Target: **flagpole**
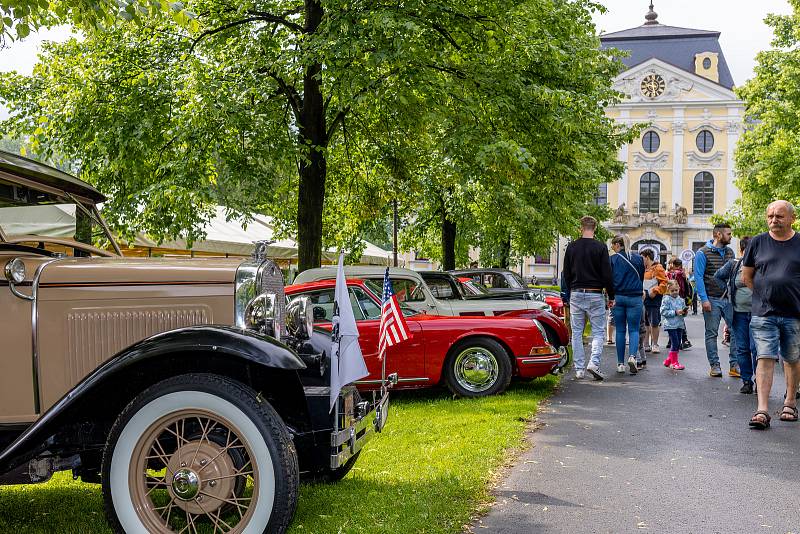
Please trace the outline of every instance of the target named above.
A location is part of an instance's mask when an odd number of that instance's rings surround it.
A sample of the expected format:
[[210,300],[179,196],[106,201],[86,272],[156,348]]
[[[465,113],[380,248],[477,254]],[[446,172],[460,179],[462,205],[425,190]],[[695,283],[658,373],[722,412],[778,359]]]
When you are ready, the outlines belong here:
[[398,268],[398,212],[397,201],[395,198],[393,201],[393,266]]

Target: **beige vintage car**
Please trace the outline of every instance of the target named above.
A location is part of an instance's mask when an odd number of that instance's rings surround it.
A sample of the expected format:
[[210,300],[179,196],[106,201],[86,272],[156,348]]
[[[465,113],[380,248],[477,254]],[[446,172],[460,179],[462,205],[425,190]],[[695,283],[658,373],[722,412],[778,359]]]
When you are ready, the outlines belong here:
[[[365,442],[385,424],[388,398],[385,388],[370,399],[362,399],[353,387],[344,388],[333,410],[329,411],[331,334],[314,330],[304,301],[286,307],[281,270],[264,256],[265,244],[258,244],[252,259],[124,259],[95,206],[105,198],[89,185],[58,170],[0,151],[0,263],[6,276],[0,282],[0,339],[3,345],[0,378],[0,485],[44,482],[56,471],[69,470],[83,481],[102,484],[108,520],[116,531],[132,533],[195,532],[202,523],[215,532],[284,532],[294,514],[300,475],[337,480],[351,468]],[[107,244],[111,251],[91,245]]]

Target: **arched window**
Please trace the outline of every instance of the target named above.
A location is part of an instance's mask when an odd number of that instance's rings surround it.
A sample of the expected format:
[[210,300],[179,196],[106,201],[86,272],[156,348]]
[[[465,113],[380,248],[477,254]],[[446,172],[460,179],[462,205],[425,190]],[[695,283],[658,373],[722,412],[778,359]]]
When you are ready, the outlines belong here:
[[708,130],[702,130],[697,134],[696,141],[696,145],[698,149],[703,153],[708,153],[713,148],[714,144],[714,137],[712,133]]
[[639,209],[640,213],[659,213],[660,189],[660,178],[655,172],[645,172],[640,179],[640,194]]
[[697,174],[694,178],[693,213],[698,214],[714,214],[714,178],[712,174],[704,171]]
[[660,137],[655,131],[649,131],[644,134],[642,141],[642,145],[645,152],[649,153],[653,153],[657,151],[660,145]]

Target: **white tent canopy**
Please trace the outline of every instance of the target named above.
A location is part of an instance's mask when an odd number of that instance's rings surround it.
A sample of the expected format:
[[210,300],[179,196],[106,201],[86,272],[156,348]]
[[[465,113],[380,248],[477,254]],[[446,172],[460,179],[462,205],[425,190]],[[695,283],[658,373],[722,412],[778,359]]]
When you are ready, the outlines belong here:
[[[157,243],[144,234],[138,234],[134,242],[135,246],[167,249],[186,250],[223,254],[248,255],[253,251],[255,241],[274,241],[268,248],[267,253],[270,258],[291,260],[297,258],[297,243],[291,239],[275,240],[271,217],[254,215],[253,220],[247,223],[241,218],[226,219],[225,208],[218,206],[215,215],[203,229],[206,234],[206,239],[195,241],[189,249],[186,241],[182,239]],[[366,245],[359,263],[373,265],[391,265],[392,253],[366,241]],[[334,263],[337,259],[337,252],[332,250],[323,250],[323,261]]]

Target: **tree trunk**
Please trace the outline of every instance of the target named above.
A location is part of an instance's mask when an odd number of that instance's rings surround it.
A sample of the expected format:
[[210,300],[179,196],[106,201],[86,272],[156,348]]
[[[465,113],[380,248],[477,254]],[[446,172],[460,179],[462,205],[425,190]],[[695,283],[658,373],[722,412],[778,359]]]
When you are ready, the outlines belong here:
[[505,240],[504,240],[500,247],[499,258],[499,264],[501,268],[508,269],[510,264],[511,242],[510,236]]
[[[304,75],[303,96],[299,128],[301,142],[307,147],[304,159],[300,161],[299,176],[297,226],[298,267],[299,272],[321,266],[322,252],[323,209],[324,205],[327,167],[324,151],[328,144],[324,103],[321,87],[321,64],[315,63],[306,68]],[[305,0],[306,34],[312,34],[316,32],[322,20],[324,12],[319,0]]]
[[457,227],[455,222],[449,220],[445,209],[442,209],[442,270],[450,270],[455,269],[455,244]]

